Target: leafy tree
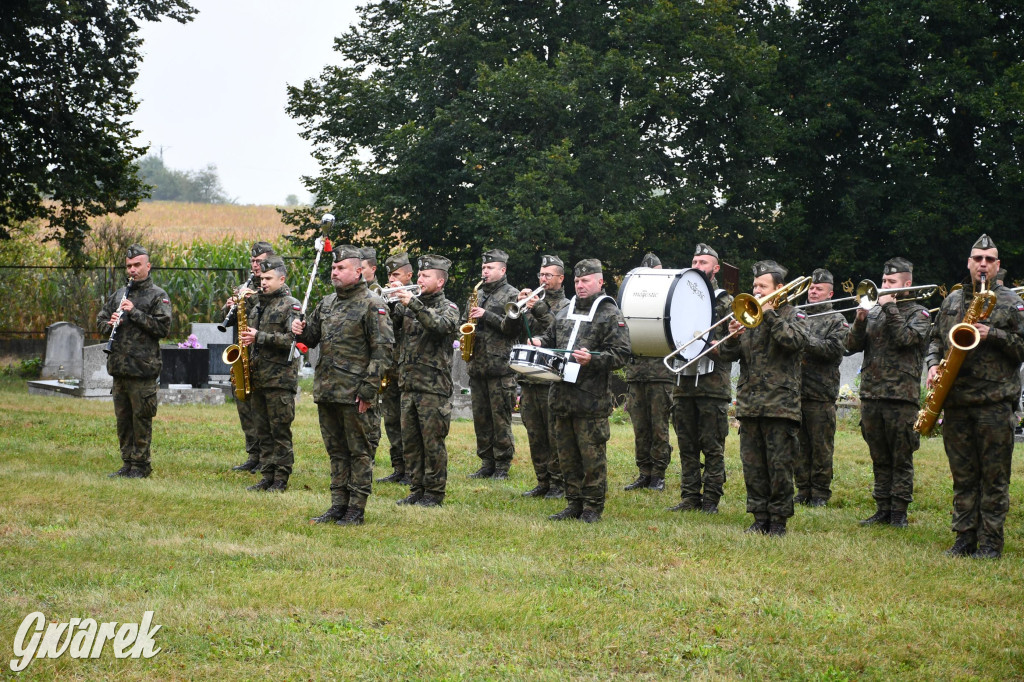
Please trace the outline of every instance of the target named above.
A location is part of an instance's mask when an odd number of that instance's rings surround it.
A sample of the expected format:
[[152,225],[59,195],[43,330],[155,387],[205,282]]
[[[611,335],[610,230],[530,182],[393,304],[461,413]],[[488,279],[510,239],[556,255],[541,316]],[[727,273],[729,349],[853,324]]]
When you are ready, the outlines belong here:
[[138,173],[142,181],[151,187],[151,199],[156,200],[177,201],[197,203],[234,203],[227,196],[221,185],[216,166],[211,164],[198,171],[180,171],[167,168],[158,156],[148,155],[140,160]]
[[36,217],[50,220],[51,234],[72,257],[80,259],[89,217],[111,213],[125,215],[147,194],[132,162],[146,150],[131,143],[136,134],[128,119],[137,107],[131,88],[136,78],[141,40],[136,36],[139,20],[156,21],[167,18],[186,23],[196,13],[186,0],[67,0],[57,3],[28,0],[5,0],[0,17],[0,238],[8,238],[11,226]]

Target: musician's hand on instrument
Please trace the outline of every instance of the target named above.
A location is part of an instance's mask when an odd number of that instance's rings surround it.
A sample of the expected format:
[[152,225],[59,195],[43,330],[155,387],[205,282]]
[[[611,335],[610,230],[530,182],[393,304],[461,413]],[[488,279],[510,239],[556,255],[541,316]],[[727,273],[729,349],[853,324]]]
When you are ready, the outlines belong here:
[[858,307],[855,317],[855,322],[863,322],[867,319],[868,311],[866,308]]
[[400,303],[404,305],[408,305],[408,304],[414,296],[412,290],[400,290],[393,293],[394,298]]
[[896,296],[891,294],[887,295],[882,295],[880,290],[880,294],[877,300],[877,305],[884,305],[890,302],[896,302]]
[[517,297],[517,301],[521,301],[527,297],[531,293],[531,289],[526,289],[524,288],[518,292]]
[[769,300],[762,304],[762,313],[770,311],[774,309],[773,301]]
[[933,387],[936,377],[938,373],[939,365],[935,365],[929,368],[927,376],[926,385],[929,389]]
[[743,334],[746,328],[743,324],[736,320],[732,320],[729,324],[729,332],[731,335],[738,336]]
[[592,356],[588,349],[582,348],[572,352],[573,357],[580,365],[585,366],[590,362]]
[[359,414],[363,414],[367,412],[370,408],[370,403],[358,397],[357,398],[357,408]]
[[978,330],[979,334],[979,341],[985,341],[989,334],[990,326],[976,322],[973,326]]
[[292,333],[297,336],[302,334],[306,326],[306,321],[296,319],[292,322],[291,329]]
[[120,305],[120,309],[126,312],[130,312],[135,307],[131,300],[125,298]]
[[254,343],[256,337],[257,331],[251,328],[239,332],[239,343],[243,346],[248,346]]
[[474,307],[470,309],[469,319],[477,319],[481,318],[485,314],[486,310],[480,307]]
[[541,341],[540,337],[533,337],[526,340],[529,345],[540,347],[541,345]]
[[120,311],[115,311],[111,316],[109,322],[110,325],[113,326],[117,324],[117,320],[118,320],[121,314]]

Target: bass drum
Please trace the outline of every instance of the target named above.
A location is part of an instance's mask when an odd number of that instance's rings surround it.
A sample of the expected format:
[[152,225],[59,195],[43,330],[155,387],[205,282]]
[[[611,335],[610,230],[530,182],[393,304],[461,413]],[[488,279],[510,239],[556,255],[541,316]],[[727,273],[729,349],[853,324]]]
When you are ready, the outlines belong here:
[[692,268],[677,270],[638,268],[626,274],[619,291],[618,304],[628,326],[633,355],[645,357],[665,357],[687,342],[701,335],[705,336],[705,341],[690,344],[680,355],[681,359],[690,360],[707,348],[708,330],[714,322],[715,296],[711,284],[702,271]]

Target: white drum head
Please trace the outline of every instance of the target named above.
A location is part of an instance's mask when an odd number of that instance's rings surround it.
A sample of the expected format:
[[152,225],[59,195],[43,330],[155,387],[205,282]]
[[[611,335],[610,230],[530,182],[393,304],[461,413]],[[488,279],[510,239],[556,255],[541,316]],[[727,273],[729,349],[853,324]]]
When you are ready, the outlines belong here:
[[[619,292],[619,305],[629,328],[633,355],[645,357],[664,357],[711,327],[714,315],[714,293],[708,280],[701,271],[691,268],[679,270],[662,270],[647,268],[638,268],[626,274]],[[679,357],[689,360],[706,348],[706,338],[687,347]]]

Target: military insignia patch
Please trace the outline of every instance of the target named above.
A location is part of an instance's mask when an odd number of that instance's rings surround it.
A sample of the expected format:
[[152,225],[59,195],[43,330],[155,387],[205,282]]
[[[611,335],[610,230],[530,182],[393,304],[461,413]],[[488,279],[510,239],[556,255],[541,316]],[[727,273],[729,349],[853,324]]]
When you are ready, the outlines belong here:
[[624,327],[626,326],[624,322],[619,322],[618,325],[620,327]]
[[169,299],[165,298],[161,300],[163,301],[162,302],[166,304],[170,304],[170,303]]
[[924,317],[929,318],[930,318],[930,314],[928,310],[922,309],[921,312]]
[[300,304],[294,304],[292,307],[293,311],[299,312],[301,311],[301,307]]
[[384,308],[378,308],[377,312],[381,315],[386,315],[387,313],[386,309]]
[[459,310],[458,306],[456,304],[449,302],[449,306],[453,309],[457,311]]
[[1024,311],[1024,303],[1018,303],[1016,307],[1018,311]]
[[798,319],[802,320],[806,318],[806,316],[805,314],[801,312],[797,312],[796,315],[797,319]]

